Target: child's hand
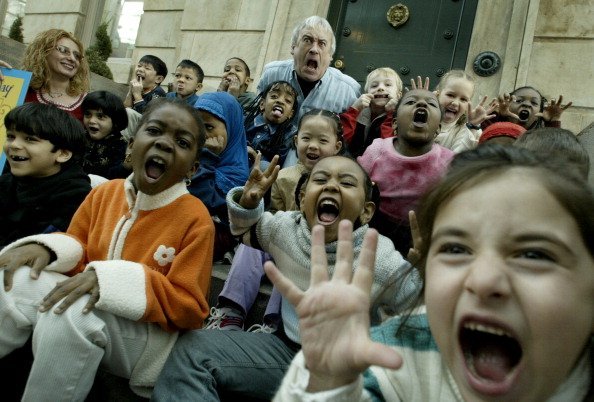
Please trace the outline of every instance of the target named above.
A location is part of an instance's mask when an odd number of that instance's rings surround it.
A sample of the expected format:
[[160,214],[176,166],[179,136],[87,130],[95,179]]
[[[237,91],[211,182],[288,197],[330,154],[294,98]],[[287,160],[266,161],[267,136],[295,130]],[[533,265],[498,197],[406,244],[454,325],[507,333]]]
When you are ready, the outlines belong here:
[[392,112],[396,110],[396,107],[400,98],[395,98],[390,95],[389,96],[389,100],[385,107],[386,112]]
[[422,244],[422,238],[418,224],[415,212],[411,210],[408,215],[409,217],[409,221],[413,246],[414,247],[410,248],[407,254],[407,259],[413,266],[419,262],[421,257],[420,249]]
[[370,105],[372,98],[373,100],[373,95],[369,94],[363,94],[353,103],[352,107],[360,111],[366,108]]
[[220,83],[218,88],[217,91],[223,92],[227,92],[230,82],[227,78],[223,78]]
[[217,155],[221,154],[225,148],[225,140],[223,136],[210,136],[206,138],[205,144],[204,146],[212,152]]
[[256,208],[264,195],[272,185],[276,179],[280,168],[278,165],[279,156],[275,155],[270,163],[263,173],[260,169],[261,154],[259,151],[256,155],[250,175],[246,183],[241,197],[239,203],[243,208],[250,209]]
[[371,341],[369,334],[370,318],[369,319],[370,297],[378,235],[374,229],[369,229],[365,235],[357,269],[353,273],[352,223],[343,219],[339,225],[335,270],[332,279],[328,279],[328,266],[324,240],[324,228],[318,224],[312,229],[311,264],[310,288],[303,292],[293,282],[282,275],[271,261],[265,263],[265,272],[282,295],[294,305],[298,315],[302,348],[310,376],[307,392],[317,392],[335,388],[352,383],[370,364],[395,370],[403,364],[399,354],[388,346]]
[[5,291],[11,291],[14,272],[22,266],[28,266],[32,269],[30,275],[32,279],[36,279],[39,277],[39,273],[49,264],[51,257],[51,253],[45,246],[34,243],[29,243],[10,250],[0,257],[0,269],[4,269],[4,287]]
[[237,98],[240,94],[240,90],[241,86],[239,79],[239,78],[233,75],[228,76],[229,83],[227,91],[227,92]]
[[538,113],[534,116],[541,117],[547,122],[554,121],[559,121],[561,116],[564,111],[572,105],[572,102],[567,103],[564,107],[561,103],[563,99],[563,95],[560,95],[558,100],[552,99],[551,102],[546,105],[543,112]]
[[130,82],[130,89],[133,100],[140,100],[142,97],[143,88],[143,84],[142,77],[137,76],[139,77],[137,77],[131,81]]
[[423,83],[421,76],[417,76],[417,81],[415,82],[414,78],[411,78],[411,90],[421,89],[428,90],[429,90],[429,86],[430,82],[429,77],[425,77],[425,82]]
[[64,311],[84,294],[91,293],[90,297],[82,312],[85,314],[91,311],[99,299],[99,285],[96,273],[93,269],[89,269],[63,281],[56,284],[53,290],[44,297],[39,309],[40,312],[44,312],[50,309],[61,300],[64,299],[60,305],[53,311],[57,314],[61,314]]
[[478,126],[484,121],[495,117],[495,114],[493,114],[497,106],[497,102],[493,99],[485,109],[484,105],[488,98],[487,96],[484,96],[480,103],[478,104],[476,108],[473,108],[472,103],[468,101],[468,122],[473,125]]
[[248,145],[247,147],[248,159],[251,165],[252,163],[252,166],[257,156],[257,151],[255,151],[252,147]]
[[519,116],[511,112],[509,108],[510,104],[515,100],[515,96],[511,95],[508,93],[504,93],[503,95],[499,95],[498,100],[498,113],[500,116],[515,120],[519,120]]

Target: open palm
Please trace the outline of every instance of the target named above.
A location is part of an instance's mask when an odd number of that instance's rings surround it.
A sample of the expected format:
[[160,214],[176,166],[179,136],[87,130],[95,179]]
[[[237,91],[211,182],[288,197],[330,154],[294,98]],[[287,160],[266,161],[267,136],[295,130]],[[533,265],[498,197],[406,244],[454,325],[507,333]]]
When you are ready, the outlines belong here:
[[324,242],[324,229],[320,226],[313,227],[312,234],[311,264],[312,274],[309,288],[305,293],[277,270],[273,263],[269,262],[265,265],[266,272],[279,291],[295,306],[300,320],[300,332],[302,348],[307,366],[310,372],[310,382],[307,391],[314,392],[334,388],[351,383],[372,364],[394,369],[401,366],[401,358],[395,351],[387,346],[371,341],[369,334],[370,291],[373,279],[373,272],[377,242],[377,232],[371,228],[366,234],[357,268],[353,276],[352,222],[342,221],[339,226],[338,243],[334,276],[330,280]]

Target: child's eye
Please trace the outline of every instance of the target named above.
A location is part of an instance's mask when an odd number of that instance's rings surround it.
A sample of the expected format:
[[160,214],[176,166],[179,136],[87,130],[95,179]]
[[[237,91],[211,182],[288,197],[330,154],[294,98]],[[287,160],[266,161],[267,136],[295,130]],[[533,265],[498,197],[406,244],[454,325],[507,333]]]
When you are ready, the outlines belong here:
[[38,137],[34,136],[26,136],[25,139],[27,142],[36,142],[40,139]]
[[151,135],[157,135],[160,133],[160,129],[157,127],[153,126],[149,126],[147,127],[146,127],[145,131]]
[[276,99],[279,97],[275,94],[271,94],[270,97],[272,99]]
[[439,106],[437,102],[431,101],[427,103],[429,104],[429,105],[433,107],[438,108]]
[[182,148],[186,149],[190,148],[191,145],[190,142],[185,139],[180,139],[179,138],[178,143]]
[[540,105],[536,102],[532,102],[530,103],[534,106],[538,106]]
[[344,181],[340,183],[342,184],[340,185],[342,185],[346,187],[355,187],[356,185],[357,184],[350,181]]
[[410,99],[406,101],[405,104],[407,105],[411,105],[416,103],[416,100],[412,99]]
[[84,113],[84,117],[89,118],[93,115],[89,112],[85,111]]
[[7,140],[11,140],[11,141],[15,139],[15,135],[11,134],[7,134],[6,136]]
[[205,126],[206,130],[211,131],[214,127],[213,125],[205,123]]
[[462,245],[455,243],[445,243],[438,248],[438,252],[442,254],[466,254],[469,252],[467,248]]
[[555,259],[550,253],[543,250],[533,249],[528,249],[519,252],[517,257],[521,258],[533,260],[544,260],[553,262],[556,260]]

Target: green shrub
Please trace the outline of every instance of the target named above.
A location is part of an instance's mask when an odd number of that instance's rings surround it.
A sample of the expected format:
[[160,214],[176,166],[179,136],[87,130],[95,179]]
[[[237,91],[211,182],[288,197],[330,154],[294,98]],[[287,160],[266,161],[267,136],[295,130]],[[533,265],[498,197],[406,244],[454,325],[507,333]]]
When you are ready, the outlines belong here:
[[107,59],[111,56],[112,48],[111,41],[107,32],[108,22],[104,22],[99,25],[96,34],[96,42],[86,50],[86,54],[87,60],[91,71],[106,78],[113,79],[112,73],[106,63]]
[[24,39],[23,34],[22,21],[22,17],[18,16],[13,22],[10,29],[9,34],[9,38],[10,38],[19,42],[23,43]]

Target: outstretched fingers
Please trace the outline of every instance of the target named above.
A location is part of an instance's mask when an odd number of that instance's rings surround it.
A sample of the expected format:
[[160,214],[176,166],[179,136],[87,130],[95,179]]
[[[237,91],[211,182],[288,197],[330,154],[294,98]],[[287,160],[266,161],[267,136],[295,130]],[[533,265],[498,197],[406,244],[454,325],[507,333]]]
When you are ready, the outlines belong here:
[[283,275],[272,261],[267,261],[264,265],[264,269],[267,276],[280,293],[284,297],[295,307],[300,303],[304,296],[304,292],[300,289],[289,279]]
[[378,238],[378,232],[374,229],[368,229],[364,237],[363,243],[359,258],[359,263],[353,277],[353,284],[367,294],[370,294],[374,276],[375,261]]
[[353,261],[352,222],[347,220],[343,220],[339,222],[337,246],[335,269],[332,280],[334,281],[338,281],[349,284],[351,281],[353,266]]
[[324,227],[320,225],[317,225],[312,228],[311,247],[311,268],[310,287],[328,280],[327,257],[325,247]]

